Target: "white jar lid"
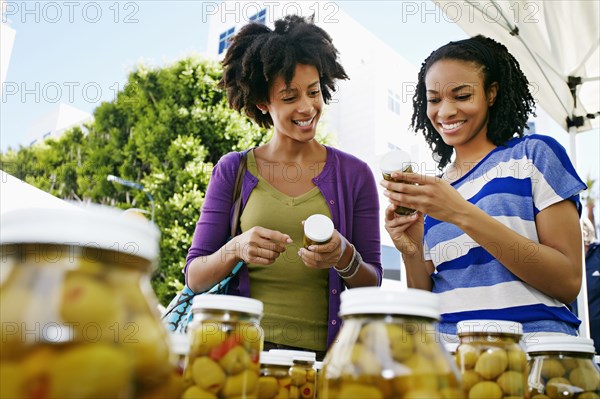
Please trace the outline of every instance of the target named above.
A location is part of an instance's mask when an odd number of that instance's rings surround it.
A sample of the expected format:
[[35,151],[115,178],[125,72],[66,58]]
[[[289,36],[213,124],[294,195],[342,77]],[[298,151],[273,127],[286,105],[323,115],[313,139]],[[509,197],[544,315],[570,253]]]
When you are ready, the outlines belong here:
[[384,154],[381,158],[379,163],[380,169],[383,173],[390,173],[398,171],[404,171],[411,163],[411,159],[410,154],[405,151],[400,149],[397,149]]
[[217,310],[232,311],[251,314],[261,316],[263,311],[263,303],[259,300],[256,299],[229,295],[221,295],[206,294],[202,295],[197,295],[193,298],[192,309],[194,313],[204,310]]
[[277,352],[271,351],[262,351],[260,355],[260,363],[263,365],[269,365],[292,366],[293,362],[293,358],[292,358],[291,354],[283,353],[287,351],[281,351]]
[[293,361],[297,361],[314,362],[316,361],[316,353],[308,351],[289,350],[279,349],[271,349],[268,353],[282,354],[291,357]]
[[10,244],[29,244],[34,243],[89,247],[118,252],[139,257],[153,261],[157,259],[159,252],[159,230],[154,224],[141,218],[128,216],[115,208],[97,205],[89,205],[84,207],[75,207],[59,209],[55,208],[25,208],[17,209],[3,213],[0,222],[0,241],[3,245]]
[[534,336],[529,337],[526,343],[526,350],[528,353],[543,352],[572,352],[593,354],[595,353],[594,340],[581,337],[565,335],[563,336]]
[[364,287],[350,289],[342,292],[341,299],[340,316],[344,316],[362,314],[383,314],[406,315],[426,317],[439,320],[439,300],[437,294],[422,290],[409,288],[401,291],[397,290],[388,290],[377,287]]
[[317,370],[322,370],[324,364],[323,361],[315,361],[314,368]]
[[180,333],[173,333],[169,332],[169,341],[170,347],[173,353],[177,355],[187,355],[190,348],[190,340],[188,335]]
[[523,333],[522,324],[518,322],[501,320],[487,320],[481,319],[479,320],[465,320],[457,323],[457,332],[459,336],[463,336],[471,334],[477,334],[481,333],[488,334],[509,334],[521,336]]
[[332,237],[334,229],[334,225],[331,219],[325,215],[319,214],[314,214],[305,220],[304,225],[304,232],[307,237],[312,240],[318,242],[322,242],[326,241]]

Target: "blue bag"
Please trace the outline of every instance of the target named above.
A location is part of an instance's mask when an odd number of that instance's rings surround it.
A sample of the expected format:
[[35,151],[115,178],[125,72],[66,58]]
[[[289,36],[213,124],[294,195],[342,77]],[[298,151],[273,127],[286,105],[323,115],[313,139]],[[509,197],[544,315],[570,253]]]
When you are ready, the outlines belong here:
[[[191,307],[193,299],[196,295],[213,294],[226,294],[229,282],[234,278],[244,264],[241,260],[235,266],[229,275],[208,290],[201,292],[194,292],[186,284],[182,290],[174,297],[167,307],[165,312],[162,317],[162,320],[168,330],[177,333],[185,333],[187,326],[192,319]],[[233,194],[233,204],[234,210],[231,223],[231,229],[230,238],[236,235],[238,226],[241,208],[241,191],[243,176],[246,169],[246,152],[243,152],[236,178]]]

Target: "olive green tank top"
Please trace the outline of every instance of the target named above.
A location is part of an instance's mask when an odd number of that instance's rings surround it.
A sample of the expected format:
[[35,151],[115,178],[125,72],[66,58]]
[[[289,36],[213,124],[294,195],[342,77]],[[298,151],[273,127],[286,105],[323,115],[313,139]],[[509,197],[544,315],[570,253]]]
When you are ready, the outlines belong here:
[[248,151],[248,171],[258,178],[258,183],[250,195],[241,217],[241,228],[243,233],[256,225],[288,234],[293,241],[272,265],[268,266],[249,264],[250,296],[263,302],[264,310],[261,324],[265,333],[265,341],[319,351],[326,350],[328,314],[328,269],[315,270],[307,267],[297,254],[303,243],[303,230],[302,221],[307,219],[310,215],[318,213],[331,217],[327,203],[317,186],[299,197],[290,197],[280,192],[259,174],[253,151]]

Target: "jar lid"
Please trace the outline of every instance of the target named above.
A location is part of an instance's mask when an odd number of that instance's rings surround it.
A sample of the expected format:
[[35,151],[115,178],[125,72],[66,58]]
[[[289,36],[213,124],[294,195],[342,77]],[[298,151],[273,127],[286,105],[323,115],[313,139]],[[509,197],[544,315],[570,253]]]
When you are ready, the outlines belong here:
[[324,363],[323,361],[315,361],[314,366],[315,369],[318,370],[322,370]]
[[291,357],[293,361],[316,362],[316,353],[308,351],[289,350],[279,349],[271,349],[268,353],[280,353]]
[[319,214],[314,214],[307,218],[304,223],[304,232],[307,237],[312,240],[318,242],[322,242],[326,241],[332,237],[334,229],[334,225],[331,219],[325,215]]
[[439,300],[437,295],[433,293],[419,289],[391,290],[382,289],[378,287],[364,287],[360,288],[353,288],[342,292],[341,299],[340,316],[344,316],[362,314],[383,314],[406,315],[425,317],[439,320]]
[[457,323],[457,332],[459,336],[465,336],[471,334],[477,334],[481,333],[490,334],[509,334],[521,336],[523,333],[522,324],[518,322],[502,320],[485,320],[465,320]]
[[190,346],[190,342],[189,338],[186,334],[176,333],[169,333],[169,342],[172,352],[178,355],[187,355]]
[[158,257],[160,232],[157,227],[149,221],[141,218],[124,215],[122,211],[110,207],[98,205],[88,205],[84,207],[56,208],[27,208],[17,209],[3,213],[0,221],[1,240],[2,244],[53,244],[96,248],[118,252],[147,259],[153,261]]
[[291,355],[287,353],[282,353],[286,351],[279,352],[267,351],[262,351],[260,355],[260,363],[263,365],[272,365],[291,366],[293,363],[293,359]]
[[404,171],[411,163],[411,158],[410,154],[405,151],[400,149],[398,149],[388,152],[381,157],[379,165],[380,169],[383,173],[390,173],[398,171]]
[[459,345],[458,343],[444,342],[444,347],[448,353],[456,353],[458,345]]
[[251,314],[259,316],[262,315],[263,309],[263,303],[259,300],[244,297],[228,295],[220,295],[207,294],[203,295],[197,295],[193,298],[192,309],[193,313],[201,312],[203,310],[218,310],[233,311]]
[[527,340],[526,345],[526,350],[528,353],[543,352],[571,352],[595,354],[594,340],[581,337],[565,335],[563,336],[540,336],[538,337],[534,335]]

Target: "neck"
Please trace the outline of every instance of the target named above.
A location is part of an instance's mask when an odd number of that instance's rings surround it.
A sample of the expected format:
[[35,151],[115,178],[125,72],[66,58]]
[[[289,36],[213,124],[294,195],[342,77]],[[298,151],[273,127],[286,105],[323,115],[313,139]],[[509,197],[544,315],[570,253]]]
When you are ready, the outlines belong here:
[[307,142],[301,142],[293,140],[282,140],[274,136],[268,143],[261,147],[261,149],[266,159],[275,160],[283,160],[289,162],[305,162],[324,161],[324,156],[326,156],[326,148],[314,139]]

